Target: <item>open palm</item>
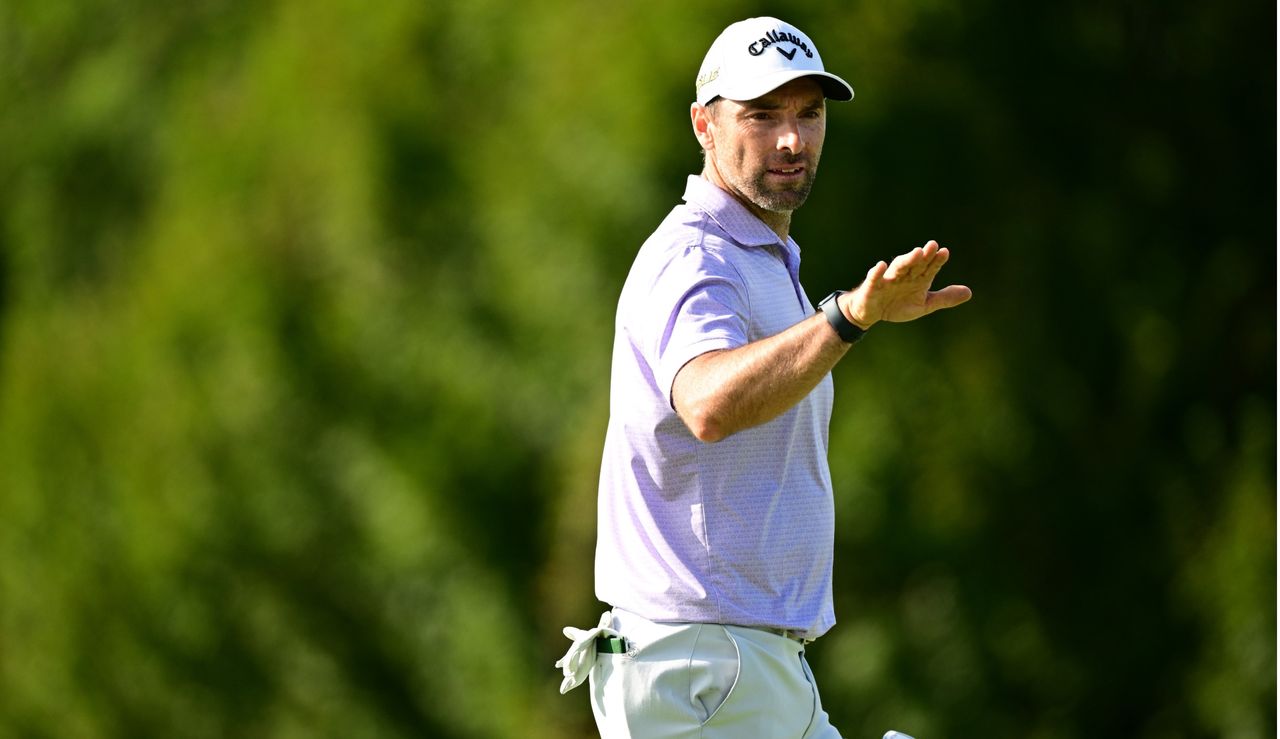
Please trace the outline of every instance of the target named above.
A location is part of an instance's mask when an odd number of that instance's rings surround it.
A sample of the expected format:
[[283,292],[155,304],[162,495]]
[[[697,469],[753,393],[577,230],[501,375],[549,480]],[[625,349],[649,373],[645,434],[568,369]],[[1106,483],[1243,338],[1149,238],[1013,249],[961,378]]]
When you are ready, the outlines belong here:
[[949,257],[949,251],[931,240],[925,245],[895,258],[891,263],[879,262],[868,272],[863,283],[849,293],[846,311],[855,323],[866,328],[879,321],[902,322],[910,321],[941,309],[957,306],[972,298],[972,292],[967,286],[953,285],[935,291],[930,289],[934,279]]

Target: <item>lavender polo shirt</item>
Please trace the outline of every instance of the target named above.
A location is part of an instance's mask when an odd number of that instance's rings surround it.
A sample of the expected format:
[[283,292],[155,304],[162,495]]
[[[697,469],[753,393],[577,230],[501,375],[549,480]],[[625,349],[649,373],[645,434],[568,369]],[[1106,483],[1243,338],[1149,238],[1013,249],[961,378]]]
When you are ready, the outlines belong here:
[[690,176],[683,200],[641,247],[623,289],[618,305],[611,380],[611,402],[599,491],[596,595],[605,602],[658,622],[704,622],[791,629],[815,639],[834,625],[831,582],[834,533],[834,510],[827,454],[833,391],[830,374],[804,399],[774,420],[711,444],[696,440],[673,410],[670,393],[675,374],[692,358],[712,350],[734,348],[781,332],[815,313],[798,280],[800,252],[793,239],[785,242],[737,201],[707,180]]

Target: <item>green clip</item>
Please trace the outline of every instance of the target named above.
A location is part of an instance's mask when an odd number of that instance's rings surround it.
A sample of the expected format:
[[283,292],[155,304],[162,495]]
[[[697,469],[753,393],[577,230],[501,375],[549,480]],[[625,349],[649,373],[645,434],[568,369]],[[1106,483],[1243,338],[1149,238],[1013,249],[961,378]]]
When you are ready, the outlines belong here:
[[597,652],[602,653],[619,654],[627,652],[626,640],[622,637],[604,636],[598,636],[595,641]]

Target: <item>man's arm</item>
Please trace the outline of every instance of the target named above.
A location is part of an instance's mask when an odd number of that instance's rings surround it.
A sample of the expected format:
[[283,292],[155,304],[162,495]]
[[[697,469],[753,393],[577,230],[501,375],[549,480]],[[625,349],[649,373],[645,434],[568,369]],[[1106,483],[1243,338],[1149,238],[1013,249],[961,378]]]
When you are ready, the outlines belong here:
[[[697,439],[708,442],[718,441],[736,432],[770,421],[803,399],[847,352],[850,345],[843,342],[821,314],[817,314],[778,334],[734,349],[707,352],[688,362],[677,374],[671,390],[676,412]],[[971,291],[965,286],[951,286],[931,292],[932,281],[950,256],[932,240],[924,246],[895,258],[892,263],[881,262],[871,268],[861,286],[841,297],[840,309],[856,324],[865,330],[880,321],[905,322],[963,303],[971,297]]]

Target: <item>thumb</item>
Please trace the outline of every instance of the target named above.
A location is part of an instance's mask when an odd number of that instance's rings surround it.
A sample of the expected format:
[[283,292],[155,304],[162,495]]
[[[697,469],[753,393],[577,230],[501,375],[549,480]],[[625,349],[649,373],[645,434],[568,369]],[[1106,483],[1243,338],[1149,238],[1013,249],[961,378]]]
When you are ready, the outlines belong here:
[[972,291],[967,286],[953,285],[928,293],[926,300],[926,309],[929,313],[939,310],[954,307],[964,303],[971,299]]

